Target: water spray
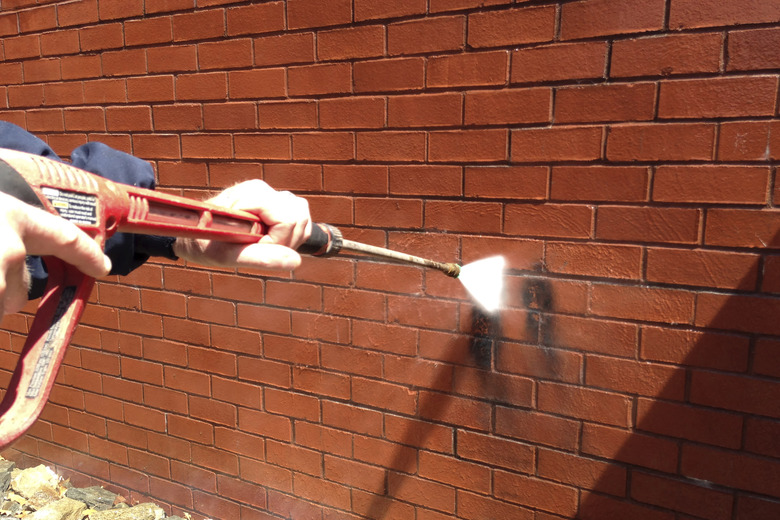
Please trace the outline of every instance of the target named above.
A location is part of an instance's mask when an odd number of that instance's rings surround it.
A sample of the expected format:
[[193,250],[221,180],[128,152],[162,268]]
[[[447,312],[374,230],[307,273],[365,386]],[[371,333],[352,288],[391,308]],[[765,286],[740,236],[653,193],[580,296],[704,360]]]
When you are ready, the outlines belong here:
[[458,279],[480,307],[487,313],[495,313],[500,309],[503,295],[503,275],[505,267],[505,259],[500,256],[489,257],[462,266],[458,264],[440,262],[385,248],[344,239],[339,229],[327,224],[316,224],[313,228],[312,236],[307,243],[314,250],[300,249],[298,251],[319,256],[332,256],[344,251],[359,253],[390,259],[407,264],[421,266],[437,270],[450,277]]

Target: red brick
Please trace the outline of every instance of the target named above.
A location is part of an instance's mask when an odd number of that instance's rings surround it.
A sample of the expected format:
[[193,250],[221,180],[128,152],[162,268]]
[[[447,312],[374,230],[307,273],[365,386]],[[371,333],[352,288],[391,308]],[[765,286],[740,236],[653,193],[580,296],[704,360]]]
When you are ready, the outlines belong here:
[[780,322],[774,318],[780,310],[780,301],[772,298],[752,296],[715,294],[701,293],[698,298],[695,324],[702,327],[774,335],[780,334]]
[[10,38],[4,38],[5,59],[7,60],[38,57],[40,54],[40,37],[37,35],[27,35],[23,36]]
[[425,61],[421,58],[393,58],[387,59],[358,62],[354,63],[354,84],[355,92],[377,92],[419,90],[424,87],[425,79]]
[[667,202],[695,202],[745,204],[758,204],[763,205],[766,201],[766,196],[770,170],[760,167],[724,166],[661,166],[656,170],[653,189],[653,200]]
[[662,362],[701,367],[743,372],[747,369],[749,344],[747,338],[740,336],[698,331],[665,329],[658,327],[642,327],[642,341],[641,358]]
[[780,506],[774,500],[765,500],[757,497],[747,496],[741,496],[737,502],[736,515],[737,520],[771,520],[777,517],[780,513]]
[[659,437],[642,434],[633,431],[613,428],[589,423],[584,423],[582,437],[582,452],[591,455],[610,460],[617,461],[670,473],[674,473],[677,466],[679,457],[677,442]]
[[[157,131],[185,130],[199,130],[203,128],[202,106],[198,104],[183,104],[154,106],[153,109],[153,120],[154,126]],[[138,88],[143,88],[144,84],[140,84]]]
[[554,200],[579,201],[643,201],[647,199],[648,185],[648,169],[641,167],[578,166],[556,166],[552,169],[550,198]]
[[646,506],[619,498],[611,497],[596,493],[588,493],[586,492],[582,494],[580,509],[578,513],[582,520],[598,520],[605,517],[614,518],[630,518],[634,520],[674,520],[674,512],[665,511],[654,507]]
[[354,159],[355,154],[354,147],[354,135],[349,132],[324,132],[320,133],[298,133],[292,136],[292,141],[293,159],[303,161],[311,160],[322,161],[346,161]]
[[429,132],[429,160],[433,162],[489,162],[506,160],[509,135],[505,129],[459,130]]
[[289,65],[297,63],[310,63],[314,61],[315,51],[314,37],[312,33],[295,33],[261,37],[254,40],[255,66]]
[[691,403],[698,404],[753,414],[758,414],[776,418],[780,415],[780,411],[776,402],[769,400],[755,400],[750,396],[759,395],[767,395],[764,393],[776,391],[777,382],[770,380],[762,380],[740,375],[716,373],[709,373],[701,371],[695,371],[693,377],[691,387]]
[[556,15],[554,7],[522,7],[505,10],[478,12],[469,15],[467,44],[473,48],[487,47],[510,46],[531,43],[552,41],[555,35]]
[[235,7],[226,10],[227,32],[230,36],[246,34],[259,34],[270,32],[282,31],[285,27],[285,7],[284,2],[278,1],[268,3]]
[[404,96],[393,96],[388,99],[387,112],[387,122],[389,127],[417,127],[440,126],[458,126],[462,124],[463,120],[462,112],[463,102],[461,95],[450,93],[441,93],[439,94],[420,94]]
[[456,314],[456,304],[446,304],[440,300],[436,299],[421,300],[416,297],[406,297],[389,295],[388,300],[388,318],[391,323],[420,327],[428,326],[442,330],[451,330],[457,325]]
[[18,13],[11,12],[1,15],[0,16],[0,35],[4,36],[8,36],[15,35],[19,33],[18,17]]
[[557,315],[551,318],[549,325],[552,331],[550,341],[553,345],[585,352],[592,352],[630,358],[636,355],[638,341],[638,329],[636,325],[604,320],[595,319],[591,317],[586,318],[574,316]]
[[434,17],[388,24],[387,29],[387,47],[389,56],[411,54],[430,53],[461,50],[464,46],[465,28],[466,18],[462,16],[448,16],[446,17]]
[[82,28],[79,32],[80,45],[82,52],[96,51],[114,48],[121,48],[124,44],[124,35],[121,23],[112,23]]
[[415,477],[391,472],[388,476],[387,494],[405,502],[427,507],[452,515],[455,510],[456,497],[454,488]]
[[419,414],[420,418],[455,425],[461,425],[476,430],[489,431],[491,414],[490,407],[484,402],[478,400],[449,396],[445,397],[441,394],[425,391],[420,391]]
[[486,466],[466,462],[461,459],[428,452],[421,451],[420,454],[418,474],[422,477],[463,489],[467,489],[487,494],[491,486],[491,472]]
[[194,45],[179,45],[177,46],[156,47],[147,49],[147,64],[149,73],[177,72],[182,71],[188,72],[197,69],[197,47]]
[[577,512],[577,490],[572,487],[526,475],[513,474],[497,471],[494,476],[495,496],[511,502],[552,512],[569,518]]
[[297,29],[313,27],[322,27],[332,25],[338,25],[351,22],[352,18],[352,2],[349,0],[288,0],[286,3],[287,23],[289,29]]
[[43,6],[19,12],[18,16],[19,22],[19,29],[22,33],[33,32],[41,32],[53,29],[57,26],[56,6]]
[[342,128],[346,129],[361,128],[381,128],[385,126],[385,100],[378,97],[349,97],[324,100],[319,101],[319,127],[324,129],[329,128]]
[[100,20],[106,20],[123,18],[136,17],[144,14],[144,10],[143,1],[139,0],[128,1],[114,0],[99,0],[99,12]]
[[577,386],[543,382],[538,387],[537,405],[540,411],[561,415],[567,417],[605,424],[625,427],[629,425],[632,406],[632,401],[628,396]]
[[767,2],[760,0],[746,0],[738,4],[732,3],[723,3],[716,0],[679,0],[671,6],[669,17],[669,29],[676,30],[686,28],[693,28],[770,22],[776,22],[780,16],[780,5],[773,1]]
[[[322,401],[322,422],[324,426],[329,426],[343,431],[375,436],[382,433],[382,416],[380,412],[357,406],[351,406],[333,401]],[[364,450],[361,436],[354,436],[354,459],[369,462],[380,460],[385,463],[389,462],[384,456],[383,450],[378,449],[380,444],[389,445],[378,439],[370,439],[371,445]]]
[[779,426],[777,421],[772,421],[760,418],[750,418],[746,420],[745,439],[745,446],[746,450],[752,453],[765,455],[776,458],[778,455],[778,447],[774,440],[779,432],[778,431]]
[[485,198],[518,199],[546,199],[549,170],[545,167],[488,167],[466,166],[465,171],[465,195],[470,197]]
[[611,389],[620,392],[677,400],[683,400],[685,386],[685,375],[683,371],[666,365],[643,362],[637,362],[633,360],[602,357],[590,357],[586,369],[586,382],[590,385],[600,388]]
[[181,144],[182,156],[192,158],[201,158],[205,159],[212,158],[232,158],[232,140],[230,135],[226,134],[202,134],[200,135],[183,135]]
[[761,286],[762,292],[776,293],[780,293],[780,256],[768,255],[764,257],[763,276]]
[[669,323],[693,323],[695,295],[689,291],[626,286],[615,286],[595,283],[592,287],[591,302],[591,310],[595,315],[646,321],[655,321]]
[[23,64],[24,81],[29,83],[46,82],[58,81],[60,78],[60,59],[43,59],[24,63]]
[[591,234],[593,212],[592,208],[582,205],[550,204],[507,204],[505,208],[504,223],[504,233],[509,235],[543,237],[589,238]]
[[272,68],[270,69],[261,69],[232,71],[228,72],[228,94],[231,99],[242,99],[246,98],[253,99],[263,98],[263,99],[283,97],[286,92],[286,77],[284,69],[278,68]]
[[611,161],[654,161],[687,160],[712,160],[714,151],[715,127],[711,124],[702,123],[647,124],[628,125],[616,125],[611,128],[607,141],[606,156]]
[[734,500],[733,495],[722,491],[711,490],[707,487],[678,480],[659,476],[635,472],[631,484],[631,496],[637,501],[673,510],[697,515],[703,518],[715,520],[726,520],[730,518]]
[[[174,98],[174,80],[172,76],[167,75],[163,76],[151,76],[127,78],[127,88],[128,102],[135,103],[139,102],[166,101]],[[155,106],[153,110],[163,109],[169,107],[161,106]]]
[[422,226],[423,220],[422,205],[421,201],[413,199],[359,199],[355,199],[355,219],[357,224],[385,227],[393,227],[418,228]]
[[474,86],[505,85],[508,78],[508,60],[506,51],[486,52],[450,55],[446,56],[433,57],[428,60],[426,84],[428,88]]
[[578,244],[549,242],[546,249],[545,267],[553,272],[589,276],[636,279],[641,278],[642,256],[641,248],[632,246],[597,244]]
[[202,43],[198,44],[198,65],[200,70],[250,67],[252,64],[252,42],[249,38],[232,40]]
[[730,31],[728,42],[728,57],[727,70],[749,70],[772,69],[780,68],[780,58],[770,50],[780,46],[780,31],[776,28],[736,31]]
[[326,63],[293,67],[288,68],[288,93],[292,96],[307,96],[323,94],[339,94],[350,93],[352,89],[351,65],[347,63]]
[[384,18],[393,18],[414,15],[423,15],[426,11],[426,0],[401,0],[390,3],[379,0],[355,0],[355,21],[361,21]]
[[[486,516],[489,518],[511,518],[514,520],[532,520],[536,518],[533,511],[524,507],[515,505],[487,496],[474,494],[466,492],[459,492],[458,497],[458,513],[464,518],[473,519],[475,520]],[[451,1],[447,0],[447,5],[450,5]]]
[[380,57],[384,55],[385,43],[385,32],[382,26],[373,25],[371,26],[348,27],[319,32],[317,39],[317,55],[320,60],[346,60],[360,58]]
[[119,103],[126,103],[126,85],[124,79],[99,79],[91,81],[84,81],[83,86],[85,103],[92,104]]
[[565,40],[607,35],[654,31],[663,29],[665,18],[665,2],[661,0],[622,0],[618,3],[608,0],[583,0],[563,5],[561,13],[561,38]]
[[473,432],[459,430],[457,438],[457,455],[465,459],[527,473],[531,471],[535,459],[534,450],[530,445]]
[[125,45],[131,46],[158,43],[172,42],[173,36],[171,18],[167,17],[155,17],[132,20],[128,20],[124,22],[125,34]]
[[658,116],[664,118],[712,118],[772,115],[775,111],[775,98],[778,84],[777,77],[769,76],[759,76],[757,77],[735,77],[711,79],[680,80],[663,82],[660,88]]
[[266,358],[283,362],[305,365],[316,365],[319,361],[319,353],[315,342],[307,338],[299,338],[270,335],[264,335],[264,351]]
[[541,449],[538,455],[539,476],[566,484],[620,496],[624,495],[627,479],[627,470],[618,465],[553,450]]
[[665,76],[695,73],[715,73],[719,71],[723,44],[723,37],[721,33],[704,33],[700,34],[672,34],[616,41],[613,44],[609,75],[613,77],[648,76]]
[[545,123],[551,121],[552,103],[552,89],[531,88],[533,89],[508,89],[485,91],[475,91],[467,92],[465,99],[465,110],[464,121],[466,125],[491,125]]
[[657,400],[639,398],[637,404],[637,429],[657,434],[698,442],[736,449],[740,447],[742,441],[743,419],[737,415],[700,407]]
[[580,422],[558,416],[550,415],[535,411],[512,408],[507,408],[496,406],[495,433],[507,437],[527,442],[549,446],[571,451],[578,445]]
[[699,210],[683,208],[631,207],[603,206],[598,209],[596,221],[596,237],[611,240],[651,242],[682,243],[692,244],[699,242],[699,228],[701,215]]
[[602,155],[603,128],[596,126],[572,127],[554,127],[511,130],[511,161],[515,163],[527,163],[540,162],[549,163],[555,161],[584,161],[600,159]]
[[771,156],[770,138],[771,124],[765,121],[752,121],[743,122],[721,122],[718,138],[718,144],[717,159],[721,161],[765,161]]
[[710,209],[707,213],[707,219],[704,243],[708,245],[717,245],[733,247],[765,248],[780,246],[780,212],[770,210]]
[[561,44],[517,50],[513,51],[511,57],[511,83],[522,83],[594,78],[601,78],[605,76],[607,48],[603,42],[582,42],[584,43]]
[[104,76],[118,76],[141,75],[146,73],[146,55],[143,49],[132,49],[128,50],[109,51],[102,54],[101,58]]
[[102,108],[77,108],[64,111],[64,119],[65,129],[70,131],[79,130],[84,131],[105,130],[105,115]]
[[774,477],[780,469],[776,460],[756,457],[740,452],[719,449],[693,444],[685,444],[682,449],[681,469],[680,473],[684,476],[711,482],[716,485],[770,495],[774,493]]
[[756,290],[758,275],[759,255],[716,251],[657,248],[647,248],[647,280],[652,282],[669,283],[680,285],[692,285],[733,289]]
[[358,132],[357,137],[357,160],[362,161],[401,161],[422,162],[425,156],[426,136],[424,132],[404,132],[384,131],[382,132]]
[[196,100],[223,100],[227,98],[227,75],[222,72],[204,72],[206,73],[182,74],[176,77],[176,93],[177,99],[185,101]]
[[172,17],[173,35],[174,41],[178,42],[191,40],[223,37],[225,30],[224,11],[219,9],[203,10],[198,12],[178,14]]
[[324,476],[330,481],[334,481],[352,487],[375,493],[379,493],[384,490],[385,474],[384,470],[375,466],[339,458],[326,456],[324,462]]
[[634,83],[617,85],[600,85],[565,88],[556,90],[555,114],[554,118],[557,123],[588,122],[617,121],[644,121],[653,119],[655,115],[655,85],[650,83]]
[[389,192],[396,195],[446,195],[457,196],[461,194],[462,180],[462,170],[459,166],[437,165],[401,165],[389,167]]
[[152,131],[152,115],[149,107],[129,106],[118,106],[116,107],[107,107],[105,112],[106,124],[106,129],[111,132],[128,131]]
[[329,192],[338,192],[362,194],[373,194],[386,195],[388,191],[388,174],[387,167],[383,166],[359,165],[324,165],[323,170],[323,179],[324,189]]
[[315,128],[317,119],[317,109],[316,104],[308,101],[281,101],[279,102],[262,102],[258,104],[257,109],[259,117],[259,127],[265,129],[306,128]]

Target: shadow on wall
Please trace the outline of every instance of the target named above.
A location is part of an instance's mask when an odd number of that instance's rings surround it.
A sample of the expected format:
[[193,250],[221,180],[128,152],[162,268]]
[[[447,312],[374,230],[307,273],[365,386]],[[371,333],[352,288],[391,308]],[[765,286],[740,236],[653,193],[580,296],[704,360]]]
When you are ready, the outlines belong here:
[[[606,466],[588,492],[583,491],[576,519],[588,520],[619,518],[669,520],[684,517],[718,520],[775,520],[780,517],[780,324],[780,298],[769,295],[706,292],[696,291],[695,328],[642,326],[640,342],[640,361],[667,362],[674,372],[651,397],[636,397],[632,427],[627,430],[584,423],[580,447],[582,460]],[[768,246],[774,250],[762,250],[760,263],[741,276],[749,284],[762,283],[762,265],[773,285],[780,283],[780,274],[770,253],[780,246],[779,232]]]

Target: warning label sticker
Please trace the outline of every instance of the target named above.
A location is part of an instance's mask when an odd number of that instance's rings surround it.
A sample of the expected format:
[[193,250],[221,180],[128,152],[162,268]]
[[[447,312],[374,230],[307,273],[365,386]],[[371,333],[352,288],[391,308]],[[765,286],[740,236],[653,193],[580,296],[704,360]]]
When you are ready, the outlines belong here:
[[97,224],[97,197],[94,195],[62,190],[48,187],[42,187],[42,192],[56,209],[62,217],[76,224],[93,225]]

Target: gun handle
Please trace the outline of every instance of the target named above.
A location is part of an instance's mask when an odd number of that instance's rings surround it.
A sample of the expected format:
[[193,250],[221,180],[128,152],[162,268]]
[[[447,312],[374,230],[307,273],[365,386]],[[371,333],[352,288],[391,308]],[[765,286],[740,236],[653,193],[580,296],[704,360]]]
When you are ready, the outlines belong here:
[[5,448],[22,436],[36,421],[46,403],[68,346],[78,324],[94,284],[94,279],[85,275],[73,267],[54,257],[45,258],[49,276],[46,292],[41,301],[12,377],[0,406],[0,449]]

